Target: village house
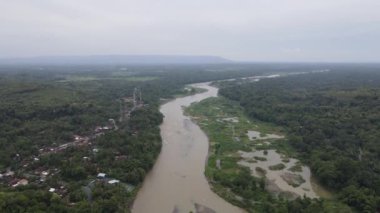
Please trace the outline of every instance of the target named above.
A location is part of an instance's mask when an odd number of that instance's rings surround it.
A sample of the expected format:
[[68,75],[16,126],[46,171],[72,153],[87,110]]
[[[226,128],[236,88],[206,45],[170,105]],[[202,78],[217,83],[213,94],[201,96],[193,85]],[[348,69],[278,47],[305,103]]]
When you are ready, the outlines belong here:
[[27,179],[20,179],[22,180],[18,180],[17,183],[13,184],[12,187],[23,186],[27,185],[29,183]]
[[97,178],[101,179],[106,177],[106,174],[104,173],[98,173]]
[[115,179],[111,180],[109,180],[108,183],[112,185],[115,184],[120,183],[120,181]]

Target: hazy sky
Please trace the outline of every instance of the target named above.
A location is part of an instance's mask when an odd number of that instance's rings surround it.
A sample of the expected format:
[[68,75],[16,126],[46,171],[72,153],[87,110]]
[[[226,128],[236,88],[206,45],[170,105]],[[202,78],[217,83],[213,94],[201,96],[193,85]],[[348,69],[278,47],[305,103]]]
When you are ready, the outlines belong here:
[[380,0],[148,0],[4,0],[0,0],[0,57],[16,57],[50,55],[124,54],[177,54],[200,55],[216,55],[238,60],[259,61],[371,61],[380,62]]

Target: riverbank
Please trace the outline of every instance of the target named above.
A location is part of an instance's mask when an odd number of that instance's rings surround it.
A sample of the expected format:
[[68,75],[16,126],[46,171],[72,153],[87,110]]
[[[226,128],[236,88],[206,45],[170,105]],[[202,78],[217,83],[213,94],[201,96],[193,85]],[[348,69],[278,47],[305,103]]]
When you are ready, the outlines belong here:
[[[217,98],[210,98],[191,105],[185,112],[193,117],[191,118],[207,133],[209,140],[209,152],[208,161],[205,174],[212,186],[212,190],[220,196],[232,203],[241,207],[249,211],[262,211],[269,205],[275,206],[279,208],[284,205],[281,201],[272,202],[270,197],[274,196],[292,200],[296,198],[305,196],[311,198],[324,197],[329,194],[311,178],[310,169],[295,159],[296,153],[286,142],[285,132],[280,128],[267,123],[251,120],[247,118],[240,106],[224,98],[219,97]],[[333,206],[339,205],[332,202],[326,201]]]

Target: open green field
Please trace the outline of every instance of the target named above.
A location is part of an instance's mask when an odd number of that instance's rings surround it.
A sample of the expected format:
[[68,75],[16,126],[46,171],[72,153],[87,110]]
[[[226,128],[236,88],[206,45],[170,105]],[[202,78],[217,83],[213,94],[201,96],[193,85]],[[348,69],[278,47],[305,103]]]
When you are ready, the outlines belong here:
[[[218,97],[216,98],[210,98],[198,103],[191,105],[185,112],[192,116],[193,118],[209,136],[212,150],[215,149],[216,154],[222,155],[231,152],[235,153],[239,150],[245,150],[249,151],[253,148],[258,149],[266,149],[275,148],[287,154],[294,154],[292,149],[284,143],[280,144],[284,139],[276,139],[277,143],[266,144],[261,142],[264,140],[248,140],[247,131],[256,131],[261,133],[261,137],[267,134],[275,134],[282,135],[286,133],[281,128],[268,123],[250,119],[245,115],[241,107],[235,103],[222,97]],[[273,139],[265,139],[265,141],[273,141]]]
[[[241,158],[237,152],[240,150],[250,151],[252,147],[257,147],[261,140],[250,141],[246,134],[248,130],[252,130],[259,131],[264,134],[269,133],[283,133],[281,129],[269,124],[261,122],[249,120],[244,114],[240,106],[222,97],[210,98],[192,105],[186,109],[186,113],[192,116],[192,119],[196,121],[206,133],[210,139],[209,157],[205,173],[212,186],[212,188],[217,194],[235,205],[242,207],[250,211],[259,210],[264,208],[266,201],[271,196],[264,189],[264,180],[252,176],[248,168],[240,166],[237,163]],[[268,148],[273,145],[267,145]]]
[[59,82],[74,82],[87,81],[106,80],[121,80],[139,82],[143,82],[148,81],[155,80],[158,78],[154,76],[140,76],[120,75],[114,75],[102,77],[102,76],[81,75],[80,75],[66,75],[63,80],[59,80]]

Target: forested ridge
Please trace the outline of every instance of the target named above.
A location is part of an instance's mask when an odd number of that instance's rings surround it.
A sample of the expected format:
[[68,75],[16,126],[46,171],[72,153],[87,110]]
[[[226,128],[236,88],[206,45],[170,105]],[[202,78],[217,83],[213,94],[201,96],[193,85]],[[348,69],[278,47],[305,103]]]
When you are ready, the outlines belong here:
[[299,155],[311,168],[314,174],[322,184],[337,192],[337,198],[360,212],[374,212],[380,209],[380,103],[380,73],[378,69],[352,70],[289,76],[272,79],[264,79],[258,82],[238,84],[232,83],[220,90],[220,94],[228,98],[239,102],[249,116],[263,121],[275,123],[285,127],[289,135],[289,143],[297,150]]

